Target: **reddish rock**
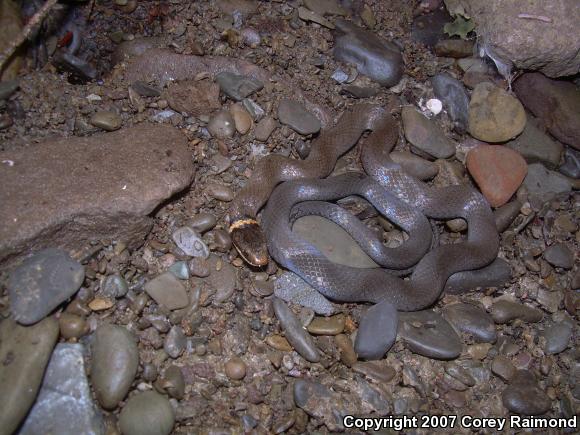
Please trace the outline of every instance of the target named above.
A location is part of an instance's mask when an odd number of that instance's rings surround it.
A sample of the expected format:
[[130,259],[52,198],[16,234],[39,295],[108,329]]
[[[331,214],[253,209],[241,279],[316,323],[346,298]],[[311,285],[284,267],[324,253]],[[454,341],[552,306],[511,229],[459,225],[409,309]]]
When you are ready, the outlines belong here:
[[72,251],[81,250],[89,246],[91,242],[103,240],[123,240],[132,248],[142,243],[152,224],[152,219],[149,215],[163,201],[189,185],[194,175],[194,169],[186,138],[176,129],[169,126],[142,124],[136,127],[85,137],[66,138],[51,140],[14,151],[1,152],[0,193],[0,268],[23,255],[50,246]]
[[580,88],[569,82],[550,79],[539,73],[529,73],[521,76],[514,84],[514,89],[521,102],[536,116],[541,119],[550,133],[559,140],[580,150]]
[[467,168],[482,192],[492,207],[498,207],[506,203],[516,191],[523,181],[527,173],[527,164],[521,155],[514,150],[498,145],[483,145],[475,148],[468,153],[466,161]]

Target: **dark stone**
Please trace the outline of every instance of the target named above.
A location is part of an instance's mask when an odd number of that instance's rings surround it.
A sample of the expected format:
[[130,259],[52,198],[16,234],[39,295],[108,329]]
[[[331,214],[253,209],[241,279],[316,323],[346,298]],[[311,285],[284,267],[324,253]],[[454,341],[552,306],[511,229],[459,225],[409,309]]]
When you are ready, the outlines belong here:
[[338,19],[334,22],[336,26],[334,56],[339,61],[356,64],[358,71],[384,86],[391,87],[398,83],[402,75],[403,61],[400,49],[394,43],[381,39],[374,34],[342,19]]

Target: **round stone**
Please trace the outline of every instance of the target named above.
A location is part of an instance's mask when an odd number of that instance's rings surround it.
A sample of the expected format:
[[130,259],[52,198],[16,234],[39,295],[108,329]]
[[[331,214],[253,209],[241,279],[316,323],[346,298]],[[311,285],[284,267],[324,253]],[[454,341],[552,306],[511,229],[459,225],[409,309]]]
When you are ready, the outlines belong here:
[[525,111],[521,103],[514,97],[509,94],[504,90],[488,82],[477,84],[472,94],[469,106],[468,125],[469,132],[472,136],[483,141],[493,143],[504,142],[520,134],[524,129],[526,122],[526,116]]
[[129,399],[119,415],[119,424],[121,431],[124,435],[169,435],[173,428],[175,421],[174,412],[168,399],[154,391],[146,391],[148,392],[139,393]]
[[509,385],[504,391],[502,395],[502,402],[507,409],[515,413],[526,415],[541,415],[550,409],[551,401],[545,392],[537,383],[533,374],[526,370],[518,370],[513,377]]
[[89,330],[88,324],[84,318],[80,316],[65,312],[61,314],[59,320],[59,324],[61,336],[67,339],[75,338],[77,339],[86,334]]
[[242,359],[238,357],[234,357],[228,361],[225,365],[225,372],[227,376],[231,379],[235,380],[239,380],[243,379],[246,375],[246,364]]
[[219,139],[231,138],[234,134],[236,130],[234,120],[231,115],[228,111],[220,111],[213,116],[210,120],[207,128],[211,135]]

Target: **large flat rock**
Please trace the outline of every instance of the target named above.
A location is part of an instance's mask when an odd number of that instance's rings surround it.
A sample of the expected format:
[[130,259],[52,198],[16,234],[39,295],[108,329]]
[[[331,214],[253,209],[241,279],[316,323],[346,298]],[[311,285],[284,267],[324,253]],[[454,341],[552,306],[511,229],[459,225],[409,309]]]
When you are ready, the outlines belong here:
[[143,124],[139,126],[93,136],[52,140],[19,150],[0,153],[1,170],[0,179],[0,267],[7,266],[24,254],[50,246],[77,251],[92,241],[103,240],[122,240],[134,247],[140,244],[152,225],[152,218],[148,216],[160,203],[188,186],[193,179],[194,171],[193,161],[187,147],[187,139],[176,129],[169,126]]

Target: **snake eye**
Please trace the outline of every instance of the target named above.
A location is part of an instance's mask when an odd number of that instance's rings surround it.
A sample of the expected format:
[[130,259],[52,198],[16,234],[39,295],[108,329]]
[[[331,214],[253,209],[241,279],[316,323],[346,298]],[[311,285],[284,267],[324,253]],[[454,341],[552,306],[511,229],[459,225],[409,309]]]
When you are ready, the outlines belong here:
[[231,235],[233,244],[240,255],[246,262],[253,266],[260,267],[264,266],[268,264],[268,251],[265,237],[259,225],[255,221],[232,226]]

